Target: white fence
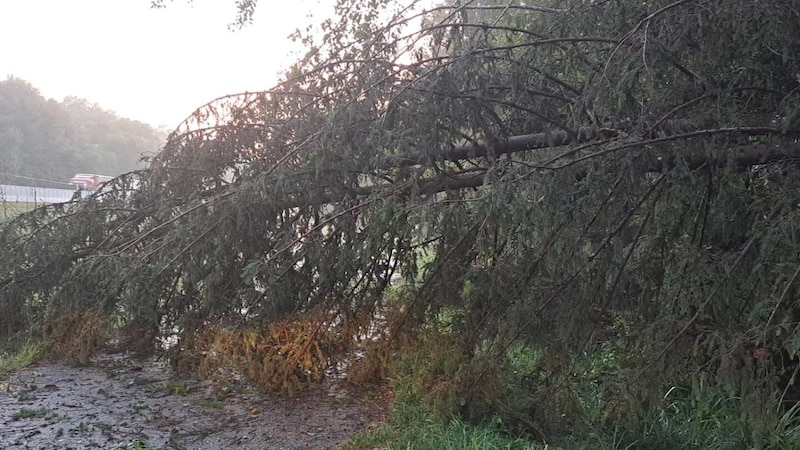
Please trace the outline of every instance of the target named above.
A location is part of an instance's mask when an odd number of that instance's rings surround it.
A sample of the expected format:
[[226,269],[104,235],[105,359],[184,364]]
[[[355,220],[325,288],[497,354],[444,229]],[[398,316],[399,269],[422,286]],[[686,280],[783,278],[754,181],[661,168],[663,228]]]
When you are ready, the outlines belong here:
[[5,185],[0,185],[0,202],[4,201],[11,203],[32,203],[36,204],[65,202],[71,200],[76,192],[75,190],[67,189],[47,188],[27,186]]

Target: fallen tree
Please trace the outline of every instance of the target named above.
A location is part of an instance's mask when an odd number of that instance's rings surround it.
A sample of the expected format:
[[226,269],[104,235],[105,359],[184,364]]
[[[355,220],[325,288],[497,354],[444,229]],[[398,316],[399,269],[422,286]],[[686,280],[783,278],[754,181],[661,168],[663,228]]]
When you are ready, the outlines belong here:
[[[557,403],[574,406],[571,380],[583,354],[612,350],[628,370],[612,374],[600,393],[609,410],[627,417],[662,398],[667,388],[699,376],[778,401],[777,386],[751,373],[755,348],[797,357],[794,301],[798,220],[798,67],[800,42],[790,37],[798,21],[789,2],[557,2],[544,9],[522,5],[446,5],[427,11],[342,1],[341,11],[368,11],[324,27],[325,38],[274,90],[222,97],[199,109],[177,129],[147,170],[115,179],[88,200],[43,208],[19,217],[2,228],[0,265],[1,323],[9,332],[37,326],[53,337],[65,318],[98,311],[153,346],[160,335],[177,333],[173,360],[213,373],[217,366],[200,357],[209,348],[234,348],[233,357],[259,354],[258,372],[275,388],[290,380],[308,381],[371,332],[376,343],[372,363],[385,368],[400,344],[433,328],[443,330],[461,362],[457,387],[465,414],[481,419],[516,398],[514,420],[535,434],[527,412]],[[543,349],[544,387],[520,377],[509,390],[483,391],[481,385],[518,345]],[[575,407],[544,426],[558,428],[561,418],[580,414]]]

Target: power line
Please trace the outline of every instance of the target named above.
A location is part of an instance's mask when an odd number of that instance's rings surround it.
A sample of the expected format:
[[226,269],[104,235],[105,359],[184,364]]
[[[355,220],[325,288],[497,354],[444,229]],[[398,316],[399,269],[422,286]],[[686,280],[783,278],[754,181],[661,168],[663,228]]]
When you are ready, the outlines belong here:
[[41,181],[51,183],[59,184],[64,185],[71,186],[73,185],[67,182],[51,180],[18,175],[8,173],[0,172],[0,175],[8,176],[17,178],[30,180],[35,181]]

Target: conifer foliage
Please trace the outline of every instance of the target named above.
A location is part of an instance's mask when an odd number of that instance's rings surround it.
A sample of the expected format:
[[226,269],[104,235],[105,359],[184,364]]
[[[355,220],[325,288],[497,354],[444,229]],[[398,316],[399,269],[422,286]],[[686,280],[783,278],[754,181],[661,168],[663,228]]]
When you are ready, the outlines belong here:
[[[618,359],[615,383],[606,383],[608,410],[630,412],[663,394],[670,383],[706,379],[742,392],[758,392],[775,400],[791,394],[767,375],[783,374],[800,349],[798,304],[800,103],[800,11],[792,0],[629,0],[458,1],[445,3],[339,0],[339,19],[322,24],[322,39],[298,34],[310,50],[274,89],[230,96],[211,101],[175,130],[147,170],[121,176],[88,200],[38,209],[6,224],[0,236],[0,331],[44,326],[73,311],[101,311],[125,328],[187,337],[206,326],[262,327],[299,317],[314,317],[316,326],[304,327],[333,345],[314,348],[334,359],[335,348],[372,332],[396,343],[434,323],[450,332],[473,372],[461,378],[478,386],[490,370],[482,361],[499,360],[521,345],[543,349],[541,382],[548,386],[536,401],[550,400],[569,413],[568,377],[574,375],[582,355],[605,351]],[[492,408],[490,392],[472,402]],[[597,368],[585,372],[587,379],[607,375]]]

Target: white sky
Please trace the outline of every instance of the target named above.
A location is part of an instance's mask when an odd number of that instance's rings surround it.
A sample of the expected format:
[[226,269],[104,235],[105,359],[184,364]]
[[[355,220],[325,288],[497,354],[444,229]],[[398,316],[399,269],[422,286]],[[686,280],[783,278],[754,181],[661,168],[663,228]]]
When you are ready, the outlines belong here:
[[46,97],[61,100],[66,96],[81,97],[126,117],[159,126],[175,127],[196,108],[217,97],[231,93],[269,89],[277,81],[279,73],[297,58],[289,55],[300,50],[286,37],[297,28],[304,28],[311,20],[308,15],[313,13],[315,23],[332,14],[331,0],[260,0],[254,23],[241,30],[229,31],[228,26],[235,18],[235,0],[194,0],[191,5],[184,0],[176,0],[163,9],[150,9],[150,0],[0,0],[0,81],[11,75],[28,81]]

